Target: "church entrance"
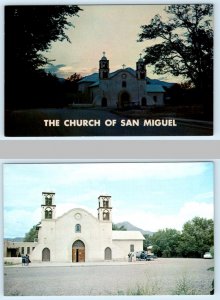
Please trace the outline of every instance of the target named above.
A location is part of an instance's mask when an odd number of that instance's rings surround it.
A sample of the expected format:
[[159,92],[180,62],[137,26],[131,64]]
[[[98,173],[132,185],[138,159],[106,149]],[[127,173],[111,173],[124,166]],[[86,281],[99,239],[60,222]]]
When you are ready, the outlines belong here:
[[146,98],[144,96],[141,100],[141,106],[146,106],[147,104]]
[[85,262],[85,247],[84,243],[80,240],[78,240],[74,242],[72,246],[72,262]]
[[120,106],[121,108],[125,108],[129,106],[130,96],[128,92],[125,91],[121,93],[119,99]]
[[107,98],[103,97],[102,100],[102,107],[107,107]]
[[50,250],[48,248],[44,248],[42,252],[42,261],[50,261]]

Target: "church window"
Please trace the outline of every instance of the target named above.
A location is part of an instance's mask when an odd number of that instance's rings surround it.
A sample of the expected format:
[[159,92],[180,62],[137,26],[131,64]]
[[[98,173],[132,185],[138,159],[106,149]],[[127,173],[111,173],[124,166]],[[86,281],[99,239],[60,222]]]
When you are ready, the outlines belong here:
[[157,96],[153,96],[153,99],[156,104],[157,101]]
[[125,88],[126,88],[127,84],[126,81],[122,81],[122,87]]
[[27,247],[27,254],[30,254],[30,247]]
[[103,79],[107,79],[108,77],[108,72],[107,71],[103,71]]
[[76,224],[75,227],[75,232],[76,232],[80,233],[81,231],[81,225],[80,224]]
[[109,220],[109,212],[108,211],[104,211],[103,214],[103,220]]
[[108,201],[105,201],[104,199],[103,203],[103,207],[107,208],[108,206]]
[[45,211],[45,219],[52,219],[52,209],[51,208],[47,208]]
[[130,252],[134,252],[134,245],[132,243],[130,246]]
[[45,204],[49,206],[52,205],[52,197],[51,196],[47,196],[45,200]]

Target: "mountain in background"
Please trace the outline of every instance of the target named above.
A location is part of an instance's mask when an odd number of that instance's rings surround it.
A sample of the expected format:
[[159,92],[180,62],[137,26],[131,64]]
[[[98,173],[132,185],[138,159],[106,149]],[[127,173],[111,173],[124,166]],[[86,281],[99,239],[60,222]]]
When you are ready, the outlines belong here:
[[13,242],[23,242],[24,238],[25,237],[17,237],[13,238],[4,238],[4,240],[12,241]]
[[135,226],[130,223],[126,221],[125,222],[121,222],[116,224],[117,227],[125,226],[123,227],[127,229],[125,230],[134,231],[140,231],[143,235],[146,234],[153,235],[154,232],[144,230]]

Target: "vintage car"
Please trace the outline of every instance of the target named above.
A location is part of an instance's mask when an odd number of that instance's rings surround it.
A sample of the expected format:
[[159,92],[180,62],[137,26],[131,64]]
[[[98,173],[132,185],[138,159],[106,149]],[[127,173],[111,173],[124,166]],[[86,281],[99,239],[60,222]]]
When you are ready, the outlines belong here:
[[146,251],[138,251],[140,252],[136,252],[136,260],[145,260],[149,261],[154,259],[154,256],[153,255],[149,255]]
[[203,258],[208,259],[212,259],[213,258],[210,252],[205,252],[205,255],[204,253]]

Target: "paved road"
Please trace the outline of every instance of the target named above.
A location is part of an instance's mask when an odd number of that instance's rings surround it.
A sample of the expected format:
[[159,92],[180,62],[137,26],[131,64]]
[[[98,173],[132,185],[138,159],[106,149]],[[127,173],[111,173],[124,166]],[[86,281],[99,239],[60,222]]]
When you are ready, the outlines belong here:
[[[193,136],[212,135],[212,130],[210,127],[203,124],[194,122],[191,120],[176,120],[176,126],[143,126],[143,120],[140,120],[138,125],[132,123],[133,121],[124,117],[114,114],[107,110],[99,109],[66,109],[40,109],[19,111],[15,111],[6,118],[6,135],[9,136]],[[73,120],[84,120],[84,126],[68,126]],[[51,120],[59,126],[52,126],[52,124],[44,120]],[[108,126],[111,122],[115,122],[113,126]],[[90,126],[86,126],[87,121],[90,121]]]
[[214,265],[214,260],[194,259],[156,259],[158,260],[147,262],[133,262],[128,264],[112,263],[108,265],[104,264],[95,265],[91,264],[63,266],[45,266],[13,267],[4,267],[4,279],[5,295],[29,296],[78,295],[128,295],[136,292],[139,286],[139,290],[143,290],[145,295],[165,295],[178,294],[179,288],[184,286],[189,294],[209,295],[214,274],[214,272],[206,270]]

